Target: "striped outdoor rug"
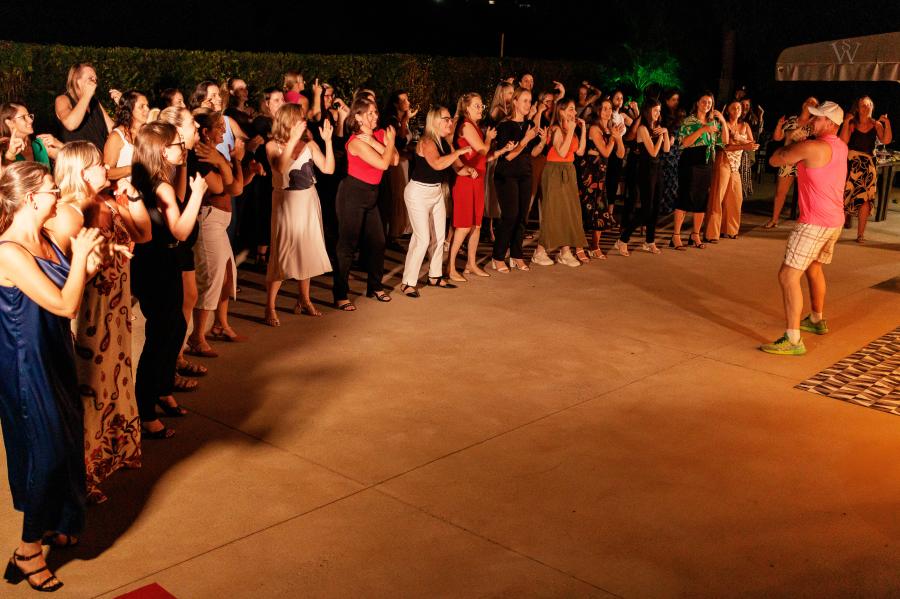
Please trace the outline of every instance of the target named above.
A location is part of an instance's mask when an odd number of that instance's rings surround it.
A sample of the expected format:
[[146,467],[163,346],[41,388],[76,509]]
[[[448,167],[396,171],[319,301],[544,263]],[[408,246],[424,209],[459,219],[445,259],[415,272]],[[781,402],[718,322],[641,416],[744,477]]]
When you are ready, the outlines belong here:
[[873,341],[853,354],[797,385],[796,388],[885,412],[900,415],[900,326],[891,332]]

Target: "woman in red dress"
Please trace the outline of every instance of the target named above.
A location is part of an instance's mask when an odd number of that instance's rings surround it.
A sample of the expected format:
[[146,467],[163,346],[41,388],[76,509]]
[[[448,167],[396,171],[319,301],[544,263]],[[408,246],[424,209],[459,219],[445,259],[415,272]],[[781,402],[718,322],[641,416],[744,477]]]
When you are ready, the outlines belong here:
[[484,108],[481,95],[471,92],[460,97],[457,108],[457,125],[453,144],[459,148],[471,146],[474,151],[459,157],[464,165],[470,167],[477,173],[477,177],[457,177],[452,189],[454,234],[450,250],[449,269],[449,276],[452,281],[463,282],[468,280],[456,270],[456,258],[462,244],[468,236],[467,261],[464,273],[488,278],[489,274],[479,267],[476,259],[485,199],[485,186],[484,182],[487,162],[496,159],[505,152],[506,148],[491,152],[491,144],[496,136],[496,130],[490,126],[482,134],[481,121]]

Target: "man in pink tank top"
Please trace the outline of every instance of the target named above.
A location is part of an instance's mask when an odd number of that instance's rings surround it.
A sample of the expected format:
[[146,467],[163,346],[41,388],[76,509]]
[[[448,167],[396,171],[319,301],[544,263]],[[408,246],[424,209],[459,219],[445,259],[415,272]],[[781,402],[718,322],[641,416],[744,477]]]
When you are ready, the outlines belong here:
[[[762,351],[778,355],[804,355],[806,350],[800,335],[801,330],[822,335],[829,331],[823,315],[826,285],[822,265],[831,263],[835,244],[840,235],[844,221],[843,190],[847,174],[847,145],[836,136],[843,121],[843,110],[834,102],[825,102],[817,107],[809,107],[815,138],[780,148],[774,152],[769,161],[773,167],[797,165],[800,217],[788,240],[784,261],[779,272],[779,281],[782,289],[787,331],[775,342],[759,346]],[[801,279],[805,272],[810,294],[811,313],[801,321],[803,298]]]

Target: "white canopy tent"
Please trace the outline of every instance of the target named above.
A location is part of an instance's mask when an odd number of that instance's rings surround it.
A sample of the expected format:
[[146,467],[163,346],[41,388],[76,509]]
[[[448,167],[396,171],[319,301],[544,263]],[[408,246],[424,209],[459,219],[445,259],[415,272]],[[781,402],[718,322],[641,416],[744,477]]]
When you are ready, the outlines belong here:
[[791,47],[782,51],[777,60],[776,69],[776,81],[892,81],[900,83],[900,32],[882,34],[850,38]]

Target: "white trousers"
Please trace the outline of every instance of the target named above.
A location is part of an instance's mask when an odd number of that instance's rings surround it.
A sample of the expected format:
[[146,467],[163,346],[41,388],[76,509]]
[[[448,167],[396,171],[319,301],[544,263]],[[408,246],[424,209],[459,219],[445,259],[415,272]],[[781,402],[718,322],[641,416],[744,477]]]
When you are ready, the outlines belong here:
[[419,274],[426,251],[430,256],[429,275],[432,279],[442,277],[443,250],[446,228],[446,208],[444,200],[444,188],[441,184],[430,185],[411,180],[404,189],[404,198],[410,223],[412,228],[412,235],[406,258],[402,282],[413,287],[417,284]]

